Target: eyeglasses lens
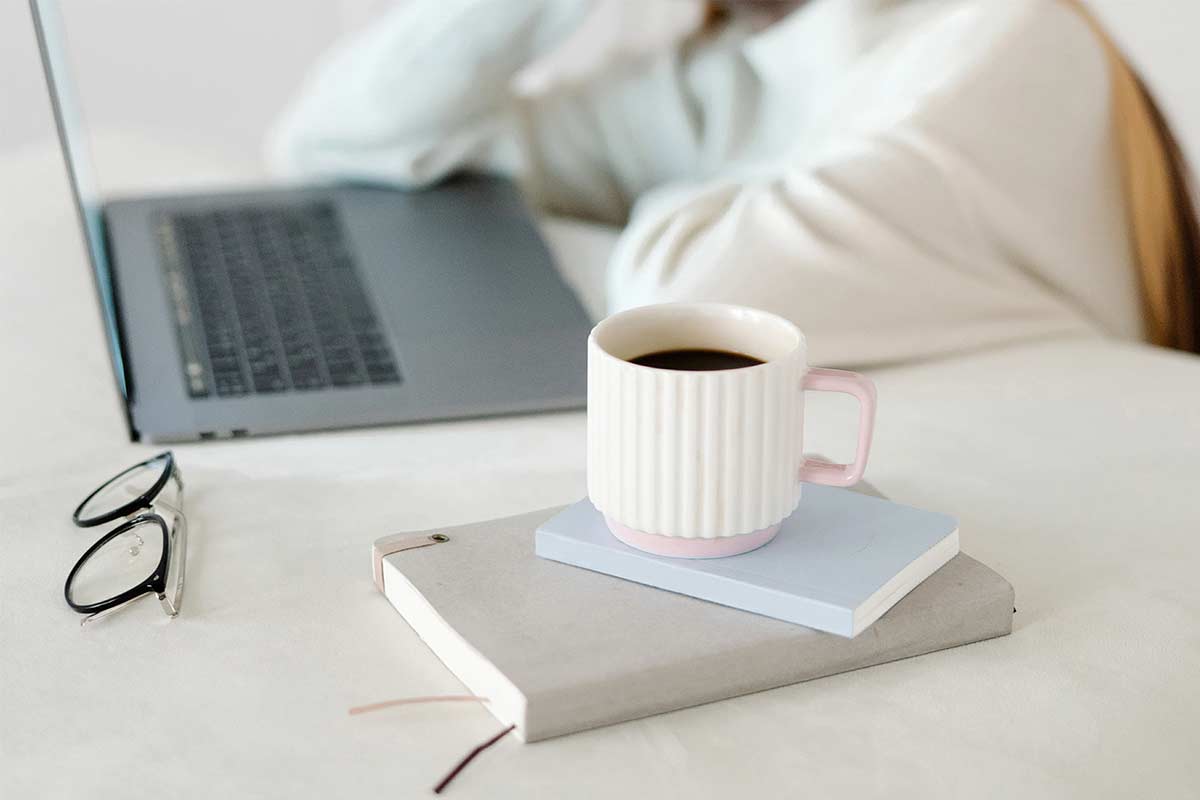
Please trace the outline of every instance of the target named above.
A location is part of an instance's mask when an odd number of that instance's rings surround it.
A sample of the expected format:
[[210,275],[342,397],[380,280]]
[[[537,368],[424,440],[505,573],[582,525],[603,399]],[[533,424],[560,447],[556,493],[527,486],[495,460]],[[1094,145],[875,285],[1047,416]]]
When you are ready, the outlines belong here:
[[79,514],[80,520],[90,520],[110,513],[129,503],[152,488],[163,475],[168,463],[165,456],[134,467],[113,478],[85,503]]
[[71,599],[77,604],[88,605],[103,602],[147,581],[158,566],[162,557],[163,541],[162,529],[156,524],[148,522],[136,526],[109,540],[84,561],[75,575],[70,587]]

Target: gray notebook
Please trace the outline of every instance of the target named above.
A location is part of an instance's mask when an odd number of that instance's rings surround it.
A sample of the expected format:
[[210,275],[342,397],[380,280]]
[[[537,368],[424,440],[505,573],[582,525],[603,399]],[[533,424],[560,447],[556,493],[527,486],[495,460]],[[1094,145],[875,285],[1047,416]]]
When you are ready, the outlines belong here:
[[534,554],[534,531],[561,507],[459,527],[396,535],[375,542],[375,582],[414,630],[473,694],[488,698],[487,708],[504,724],[516,724],[516,735],[530,742],[901,659],[1011,633],[1014,590],[1002,577],[964,554],[957,555],[875,622],[869,635],[849,639],[540,558]]
[[646,553],[622,543],[610,533],[602,514],[585,498],[544,523],[535,534],[536,554],[542,557],[848,637],[856,637],[909,592],[959,553],[958,522],[951,516],[906,506],[848,489],[805,484],[803,499],[794,513],[784,520],[775,539],[757,550],[730,557],[710,559],[669,558]]

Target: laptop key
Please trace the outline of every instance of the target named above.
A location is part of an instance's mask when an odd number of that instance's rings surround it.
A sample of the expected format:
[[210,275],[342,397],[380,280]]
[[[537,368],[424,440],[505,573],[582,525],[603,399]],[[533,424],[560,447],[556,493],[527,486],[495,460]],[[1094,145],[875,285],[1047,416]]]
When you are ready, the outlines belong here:
[[163,217],[176,260],[171,268],[186,275],[194,318],[202,331],[182,368],[194,397],[204,397],[206,377],[219,397],[401,382],[393,352],[362,284],[335,207],[324,201],[177,213]]
[[396,383],[401,381],[401,377],[394,364],[390,363],[383,364],[368,365],[368,374],[372,384],[381,384]]

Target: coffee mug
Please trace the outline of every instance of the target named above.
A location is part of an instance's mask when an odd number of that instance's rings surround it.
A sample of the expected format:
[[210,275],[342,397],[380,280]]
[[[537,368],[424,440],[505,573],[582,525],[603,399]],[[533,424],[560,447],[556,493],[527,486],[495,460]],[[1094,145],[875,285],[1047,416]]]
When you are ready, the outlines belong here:
[[[794,324],[769,312],[733,305],[680,303],[639,307],[610,316],[593,329],[588,339],[587,481],[591,502],[603,513],[613,534],[627,545],[663,556],[703,558],[737,555],[768,543],[801,501],[802,481],[848,487],[860,480],[868,458],[876,407],[874,383],[858,373],[808,367],[805,336]],[[860,406],[857,452],[851,465],[828,463],[802,454],[804,391],[845,392],[858,398]]]

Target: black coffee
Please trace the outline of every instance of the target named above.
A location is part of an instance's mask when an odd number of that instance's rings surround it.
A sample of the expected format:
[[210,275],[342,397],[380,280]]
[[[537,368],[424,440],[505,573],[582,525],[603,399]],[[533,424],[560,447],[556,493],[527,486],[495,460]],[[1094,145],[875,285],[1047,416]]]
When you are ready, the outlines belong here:
[[677,349],[654,352],[628,359],[631,363],[654,368],[682,371],[710,371],[736,369],[758,365],[764,362],[756,358],[739,353],[720,350],[702,349]]

